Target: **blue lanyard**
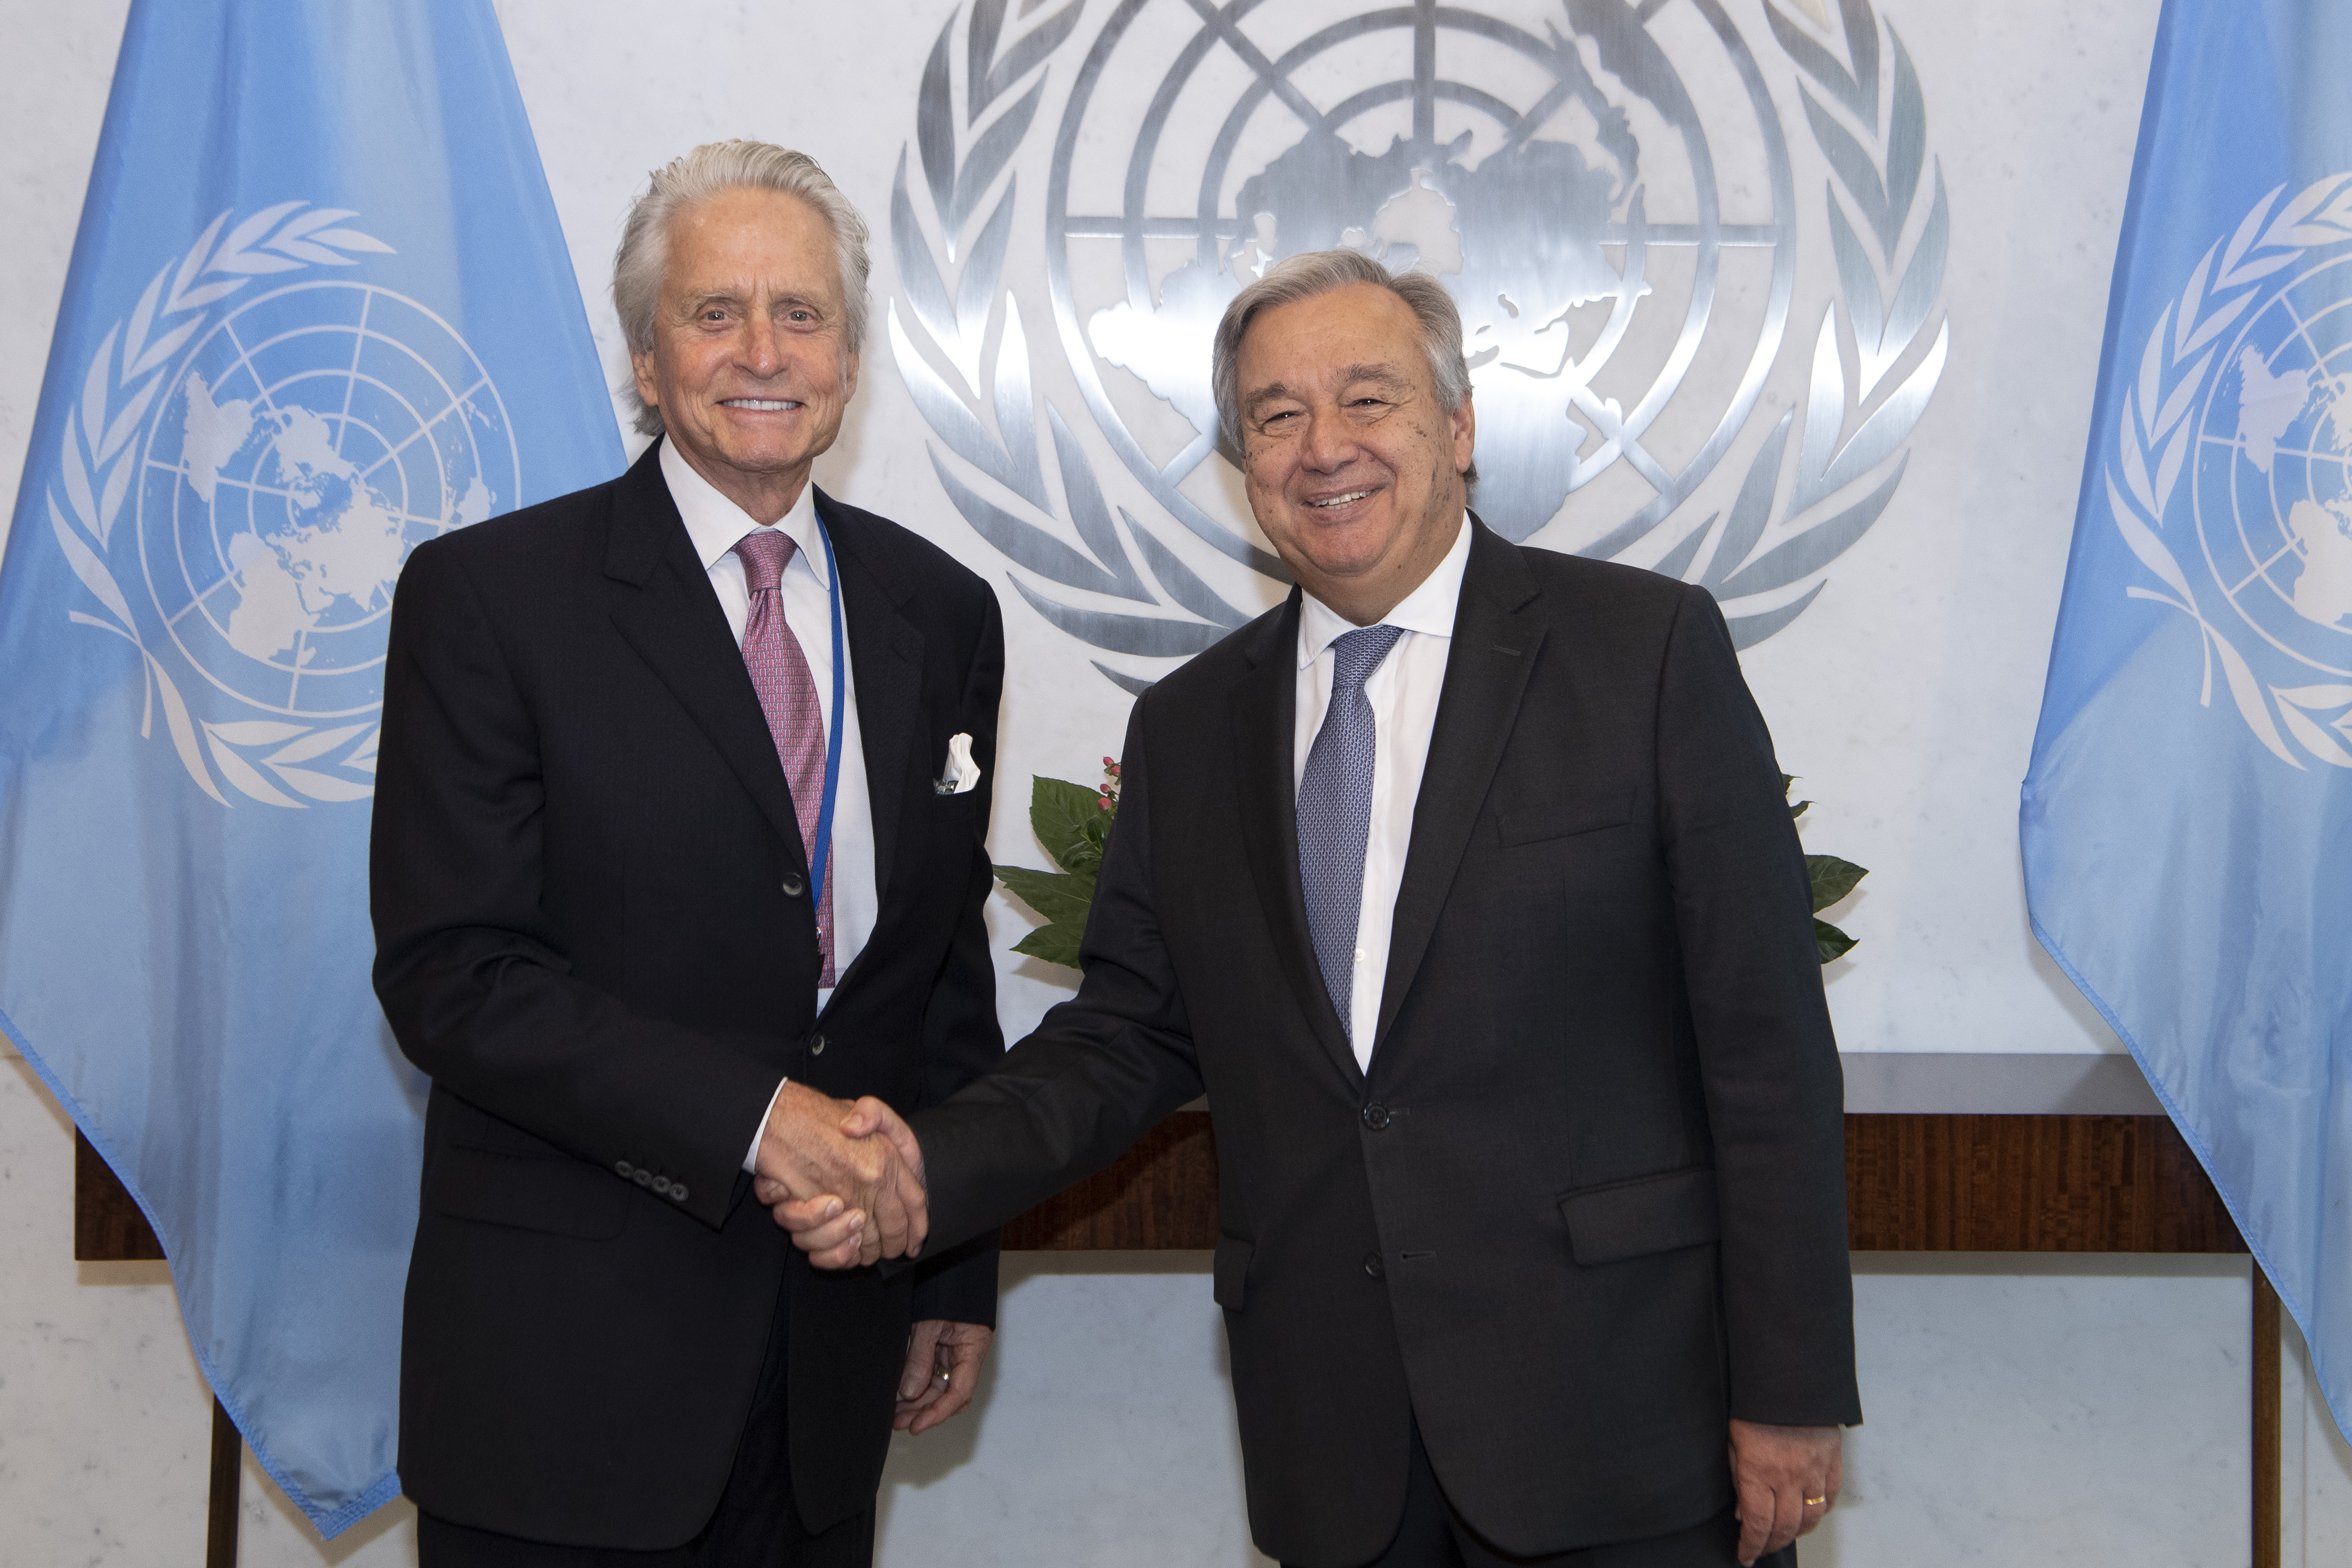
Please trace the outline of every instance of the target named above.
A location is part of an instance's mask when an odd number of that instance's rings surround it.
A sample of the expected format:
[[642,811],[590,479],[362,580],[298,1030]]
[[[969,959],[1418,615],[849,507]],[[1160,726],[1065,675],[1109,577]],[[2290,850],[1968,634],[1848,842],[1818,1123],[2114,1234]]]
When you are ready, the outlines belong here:
[[821,913],[839,774],[845,703],[845,664],[843,601],[837,560],[828,531],[820,519],[818,528],[827,554],[832,655],[832,696],[831,721],[828,724],[825,771],[814,845],[811,851],[811,898],[813,907]]

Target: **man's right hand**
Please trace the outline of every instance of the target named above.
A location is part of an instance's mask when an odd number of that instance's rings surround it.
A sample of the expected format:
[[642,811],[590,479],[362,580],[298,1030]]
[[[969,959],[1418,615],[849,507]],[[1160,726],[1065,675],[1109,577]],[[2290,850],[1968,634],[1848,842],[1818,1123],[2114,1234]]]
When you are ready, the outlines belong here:
[[[875,1249],[867,1214],[853,1197],[833,1189],[812,1194],[763,1179],[755,1184],[755,1196],[770,1206],[776,1220],[819,1268],[840,1269],[873,1261],[875,1257],[898,1255]],[[889,1150],[892,1163],[913,1177],[919,1204],[924,1163],[919,1143],[905,1121],[883,1101],[869,1096],[861,1098],[836,1124],[835,1131],[863,1147],[884,1146]],[[927,1208],[921,1216],[927,1233]]]
[[[772,1105],[757,1154],[754,1194],[821,1267],[838,1268],[919,1253],[929,1228],[919,1149],[901,1121],[871,1096],[849,1105],[793,1081],[785,1083]],[[895,1124],[897,1135],[871,1136]],[[813,1247],[810,1236],[824,1237]]]

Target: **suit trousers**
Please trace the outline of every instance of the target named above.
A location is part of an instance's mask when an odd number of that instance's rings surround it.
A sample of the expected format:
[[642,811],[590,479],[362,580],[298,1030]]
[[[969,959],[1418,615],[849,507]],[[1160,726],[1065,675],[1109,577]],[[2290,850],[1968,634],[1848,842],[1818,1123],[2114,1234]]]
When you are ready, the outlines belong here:
[[[1411,1432],[1405,1508],[1396,1535],[1382,1553],[1362,1568],[1737,1568],[1738,1522],[1730,1508],[1696,1527],[1658,1537],[1601,1545],[1533,1558],[1508,1554],[1483,1541],[1451,1507],[1428,1460],[1415,1420]],[[1798,1568],[1794,1544],[1759,1559],[1755,1568]]]
[[877,1516],[873,1506],[818,1535],[806,1531],[793,1499],[787,1436],[787,1289],[781,1288],[760,1379],[725,1489],[710,1520],[695,1538],[677,1548],[647,1552],[563,1545],[524,1540],[463,1526],[420,1511],[418,1519],[418,1568],[871,1568]]

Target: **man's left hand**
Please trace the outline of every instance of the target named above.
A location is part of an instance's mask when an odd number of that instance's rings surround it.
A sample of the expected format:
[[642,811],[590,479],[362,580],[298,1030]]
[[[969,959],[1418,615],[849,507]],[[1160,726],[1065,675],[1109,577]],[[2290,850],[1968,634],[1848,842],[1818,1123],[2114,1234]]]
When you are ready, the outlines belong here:
[[970,1404],[975,1392],[981,1364],[992,1340],[992,1330],[982,1325],[928,1319],[913,1325],[893,1421],[895,1429],[918,1435],[942,1423]]
[[1731,1419],[1729,1449],[1740,1531],[1737,1555],[1743,1568],[1749,1568],[1759,1557],[1780,1550],[1818,1526],[1834,1506],[1842,1485],[1842,1430],[1838,1427],[1775,1426]]

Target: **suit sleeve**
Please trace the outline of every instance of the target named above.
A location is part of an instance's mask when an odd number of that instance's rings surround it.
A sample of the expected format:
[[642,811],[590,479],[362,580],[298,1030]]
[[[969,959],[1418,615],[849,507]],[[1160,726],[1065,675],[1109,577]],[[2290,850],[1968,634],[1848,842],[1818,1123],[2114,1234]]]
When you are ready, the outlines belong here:
[[1049,1010],[1035,1031],[951,1100],[908,1118],[925,1152],[933,1237],[947,1246],[996,1226],[1106,1166],[1176,1108],[1201,1095],[1202,1086],[1188,1016],[1153,904],[1147,696],[1136,704],[1123,752],[1121,805],[1106,850],[1080,952],[1084,979],[1076,997]]
[[457,552],[425,545],[406,564],[394,605],[387,658],[381,760],[371,837],[371,904],[377,942],[374,986],[403,1052],[442,1088],[575,1156],[606,1167],[650,1171],[673,1185],[673,1201],[708,1225],[722,1225],[736,1192],[743,1152],[777,1086],[753,1039],[735,1040],[646,1016],[572,976],[570,963],[541,913],[543,788],[535,715],[502,650],[498,632]]
[[[995,777],[995,741],[1005,664],[1001,614],[992,594],[984,590],[986,608],[982,633],[970,665],[961,706],[962,731],[970,734],[984,795],[973,811],[971,851],[961,890],[961,910],[945,960],[925,1011],[922,1105],[940,1104],[1004,1058],[995,1004],[995,976],[983,911],[995,878],[986,842]],[[998,1293],[998,1243],[993,1226],[955,1246],[929,1247],[915,1270],[913,1317],[994,1325]]]
[[1714,1146],[1721,1224],[1721,1266],[1732,1415],[1785,1426],[1853,1424],[1862,1419],[1855,1382],[1845,1205],[1842,1076],[1811,932],[1810,884],[1768,730],[1745,684],[1723,619],[1709,595],[1690,589],[1670,633],[1661,678],[1657,727],[1661,826]]

